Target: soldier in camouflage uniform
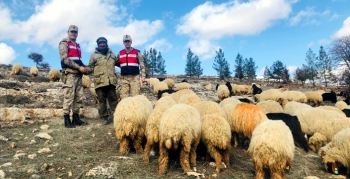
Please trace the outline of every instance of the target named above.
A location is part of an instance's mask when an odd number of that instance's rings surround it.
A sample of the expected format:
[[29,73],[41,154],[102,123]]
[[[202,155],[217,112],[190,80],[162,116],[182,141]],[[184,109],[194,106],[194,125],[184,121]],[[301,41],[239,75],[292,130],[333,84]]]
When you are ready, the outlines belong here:
[[126,97],[139,95],[140,91],[140,71],[139,66],[141,69],[142,82],[146,81],[145,80],[145,69],[143,59],[141,54],[140,51],[131,47],[132,41],[130,35],[124,35],[123,38],[123,43],[125,47],[125,49],[121,50],[117,56],[117,60],[120,64],[121,70],[121,86],[120,95],[121,99],[125,98]]
[[[59,44],[59,50],[61,62],[62,72],[62,82],[64,83],[63,88],[64,98],[63,105],[64,121],[65,127],[69,128],[73,128],[77,125],[87,125],[87,123],[81,120],[79,116],[79,110],[81,106],[82,102],[83,89],[82,84],[82,74],[86,72],[84,65],[81,60],[81,52],[79,44],[75,41],[78,35],[78,27],[74,25],[70,25],[67,34],[68,35],[65,39],[64,37]],[[73,119],[71,122],[70,117],[70,112],[71,108],[73,112]]]
[[103,37],[99,37],[96,42],[98,47],[95,50],[91,55],[89,63],[87,69],[87,73],[93,73],[94,85],[99,102],[99,112],[101,116],[104,120],[104,124],[106,125],[110,123],[109,116],[107,109],[107,99],[109,105],[112,112],[112,117],[118,103],[117,98],[116,89],[117,77],[115,71],[115,66],[120,66],[119,62],[117,62],[117,57],[107,45],[107,39]]

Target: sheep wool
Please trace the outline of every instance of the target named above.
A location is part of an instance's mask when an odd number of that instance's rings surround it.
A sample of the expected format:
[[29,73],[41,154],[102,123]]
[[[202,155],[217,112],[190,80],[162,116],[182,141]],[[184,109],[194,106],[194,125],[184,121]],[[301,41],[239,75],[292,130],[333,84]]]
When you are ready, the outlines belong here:
[[309,104],[313,103],[316,106],[318,106],[323,102],[322,93],[321,93],[318,91],[307,91],[309,92],[305,92],[305,96],[307,97],[307,103]]
[[23,73],[23,68],[21,64],[20,63],[17,63],[13,64],[11,73],[9,74],[12,75],[18,75]]
[[230,96],[230,92],[227,86],[225,85],[219,85],[217,91],[217,95],[220,100],[222,100],[229,97]]
[[175,85],[175,81],[171,78],[167,78],[163,81],[168,85],[168,87],[172,89]]
[[163,81],[159,82],[155,82],[153,87],[153,91],[156,95],[158,92],[159,91],[165,90],[169,89],[168,84]]
[[160,121],[159,133],[160,135],[160,143],[159,145],[160,155],[158,160],[159,164],[159,174],[165,174],[168,166],[169,158],[168,154],[171,149],[175,150],[180,149],[180,162],[181,166],[185,173],[191,172],[190,163],[194,167],[196,167],[196,150],[198,145],[200,141],[201,131],[201,126],[200,115],[197,110],[190,106],[186,104],[175,104],[166,110],[162,115]]
[[283,111],[284,111],[282,107],[278,102],[270,100],[265,100],[267,101],[263,101],[259,102],[256,104],[265,114],[270,113],[283,113]]
[[192,105],[199,113],[201,117],[201,118],[205,115],[210,114],[214,114],[219,116],[225,119],[227,118],[226,113],[223,109],[219,104],[212,101],[203,101],[196,103]]
[[178,101],[178,103],[182,103],[187,104],[189,105],[194,104],[201,101],[201,98],[196,95],[197,94],[190,93],[189,94],[185,94],[180,97]]
[[350,109],[350,106],[347,105],[346,102],[342,101],[337,101],[335,105],[335,107],[341,110],[346,109]]
[[263,101],[269,100],[278,101],[279,99],[283,99],[283,98],[281,90],[277,89],[271,89],[267,90],[262,92],[263,93],[257,94],[255,96],[256,100],[254,100],[258,102]]
[[[257,125],[266,120],[268,120],[267,116],[263,112],[258,106],[252,104],[244,103],[240,103],[242,104],[232,105],[229,104],[224,107],[224,109],[227,115],[227,118],[229,125],[230,123],[231,131],[236,133],[237,134],[242,134],[250,139],[251,139],[252,133]],[[237,148],[238,146],[238,135],[234,135],[234,147]]]
[[191,93],[194,94],[195,94],[192,90],[188,89],[182,89],[184,90],[180,90],[176,92],[171,94],[170,96],[174,98],[176,102],[177,101],[178,101],[181,96],[187,94]]
[[227,104],[232,103],[241,103],[241,101],[235,97],[228,97],[230,98],[226,98],[220,102],[220,106],[223,107]]
[[145,132],[146,122],[148,118],[152,111],[153,107],[152,103],[145,96],[141,95],[136,95],[138,96],[124,98],[118,104],[114,114],[114,126],[116,134],[116,138],[120,141],[120,154],[124,156],[126,155],[129,143],[130,142],[132,143],[137,153],[142,153],[143,151],[141,144],[142,140],[145,136]]
[[54,82],[59,81],[60,77],[60,73],[58,69],[51,69],[49,72],[49,76],[50,82]]
[[[341,163],[343,166],[347,168],[347,175],[350,176],[350,128],[349,128],[342,130],[336,134],[330,143],[320,149],[319,154],[321,157],[325,167],[325,170],[328,171],[328,163],[333,163],[332,167],[333,166],[337,166],[336,163],[337,162]],[[333,167],[332,170],[336,170]]]
[[331,106],[318,106],[317,108],[328,110],[336,112],[340,114],[341,116],[346,117],[345,113],[339,109],[335,107]]
[[187,82],[182,82],[175,85],[175,90],[190,89],[191,89],[191,85]]
[[268,168],[270,171],[271,178],[286,178],[285,171],[286,168],[289,168],[294,157],[294,151],[295,147],[293,142],[293,138],[291,132],[284,122],[278,120],[274,121],[270,120],[266,120],[259,124],[255,129],[252,135],[251,141],[249,146],[248,151],[253,160],[256,172],[256,178],[264,178],[264,167]]
[[220,168],[224,168],[222,166],[222,159],[227,168],[229,165],[229,159],[231,144],[230,145],[231,137],[231,130],[229,125],[226,119],[216,114],[209,114],[205,115],[201,118],[202,122],[202,127],[201,140],[203,144],[207,147],[207,153],[213,158],[214,158],[216,165],[216,171],[220,173]]
[[307,98],[306,96],[303,92],[297,91],[286,91],[282,92],[283,99],[290,101],[294,101],[302,103],[306,103],[307,102]]
[[169,96],[166,96],[160,99],[163,99],[158,101],[157,100],[156,104],[147,121],[145,130],[145,134],[147,141],[144,152],[143,159],[145,163],[149,163],[149,154],[151,150],[156,143],[159,143],[159,131],[160,119],[163,112],[173,105],[177,104],[175,100]]
[[31,77],[36,77],[38,74],[38,68],[35,66],[34,66],[30,68],[30,73]]

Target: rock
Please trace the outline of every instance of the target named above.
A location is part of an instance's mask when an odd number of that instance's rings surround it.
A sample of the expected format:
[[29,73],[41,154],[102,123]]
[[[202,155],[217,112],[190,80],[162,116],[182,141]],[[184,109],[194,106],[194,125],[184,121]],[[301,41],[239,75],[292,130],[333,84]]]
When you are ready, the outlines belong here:
[[24,110],[23,110],[19,108],[11,107],[9,108],[0,108],[0,116],[2,116],[2,119],[6,121],[24,121],[25,119],[25,115],[26,117]]
[[320,179],[318,177],[314,176],[308,176],[306,177],[302,178],[304,179]]
[[48,148],[44,148],[42,149],[41,149],[37,152],[40,153],[50,153],[52,151]]
[[12,157],[17,160],[18,159],[22,158],[27,154],[25,153],[17,153]]
[[31,175],[29,179],[40,179],[41,178],[40,175],[34,174],[32,175]]
[[16,147],[16,143],[15,142],[11,142],[10,145],[11,148],[15,148]]
[[31,140],[29,144],[35,144],[37,142],[35,140]]
[[2,170],[0,170],[0,179],[5,179],[5,175],[6,176],[4,171]]
[[43,130],[45,130],[49,128],[49,125],[46,125],[46,124],[39,127]]
[[7,167],[12,166],[12,163],[10,162],[8,162],[3,164],[2,163],[1,167]]
[[0,135],[0,141],[8,141],[8,138],[5,137]]
[[48,133],[44,132],[38,134],[34,137],[37,137],[43,139],[52,140],[53,139]]
[[29,160],[30,159],[33,159],[37,157],[37,155],[35,154],[30,154],[32,155],[28,155]]

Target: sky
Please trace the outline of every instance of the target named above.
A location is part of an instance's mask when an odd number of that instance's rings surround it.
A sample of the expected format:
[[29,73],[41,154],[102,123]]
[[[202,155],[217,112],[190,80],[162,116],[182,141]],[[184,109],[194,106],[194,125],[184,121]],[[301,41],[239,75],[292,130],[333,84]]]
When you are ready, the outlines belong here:
[[269,67],[278,60],[287,66],[291,74],[305,63],[306,53],[310,47],[317,56],[321,45],[327,52],[333,39],[341,36],[350,35],[350,0],[217,0],[213,1],[195,0],[83,0],[0,0],[0,64],[9,64],[20,63],[26,67],[36,66],[32,59],[28,59],[28,54],[35,52],[43,55],[43,62],[48,62],[51,68],[61,69],[58,48],[59,41],[67,36],[68,25],[77,25],[79,29],[77,41],[82,48],[82,60],[84,64],[88,64],[90,56],[96,47],[96,39],[102,36],[107,38],[109,46],[115,54],[124,48],[122,41],[123,35],[127,34],[132,37],[132,46],[142,52],[153,48],[160,52],[165,62],[167,74],[172,75],[185,74],[186,56],[189,49],[200,58],[204,76],[216,76],[217,72],[212,68],[217,50],[221,48],[232,72],[235,64],[235,59],[238,53],[245,58],[253,58],[257,67],[257,75],[262,77],[265,66]]

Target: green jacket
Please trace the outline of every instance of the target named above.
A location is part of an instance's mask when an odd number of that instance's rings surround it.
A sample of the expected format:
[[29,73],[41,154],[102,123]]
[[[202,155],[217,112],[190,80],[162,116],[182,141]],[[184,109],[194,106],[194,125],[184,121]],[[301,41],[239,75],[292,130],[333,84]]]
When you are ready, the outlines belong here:
[[118,62],[116,56],[110,48],[107,54],[108,55],[104,55],[99,52],[95,50],[91,55],[89,63],[87,69],[87,74],[93,74],[94,85],[95,89],[106,86],[110,85],[114,85],[115,86],[117,82],[117,76],[115,72],[115,66],[120,66],[119,60]]

